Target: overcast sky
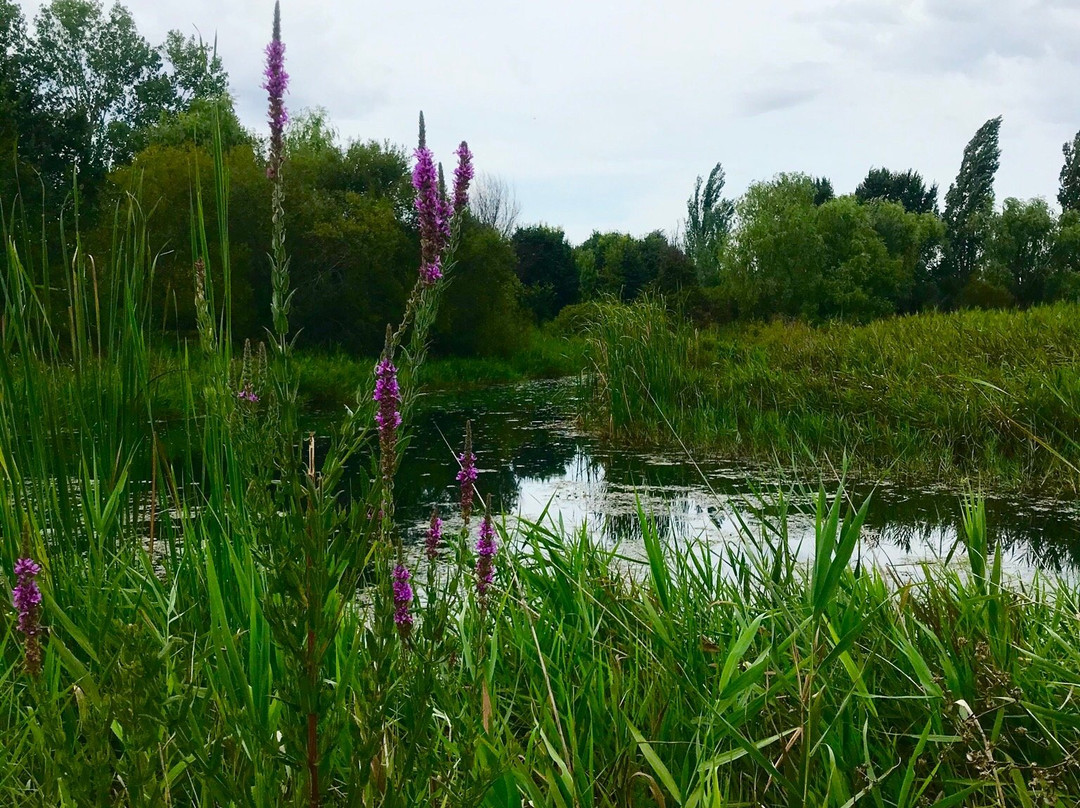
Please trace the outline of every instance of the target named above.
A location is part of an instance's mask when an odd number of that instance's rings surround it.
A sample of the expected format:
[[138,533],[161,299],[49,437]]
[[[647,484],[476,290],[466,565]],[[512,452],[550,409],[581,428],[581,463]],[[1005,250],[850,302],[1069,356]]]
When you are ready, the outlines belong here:
[[[458,140],[468,139],[480,170],[500,174],[516,189],[524,221],[561,225],[575,242],[597,229],[643,234],[656,228],[671,231],[682,217],[695,178],[720,160],[727,171],[729,196],[782,170],[830,176],[838,193],[850,193],[872,165],[918,170],[945,190],[958,170],[964,145],[985,119],[1002,114],[1002,166],[997,179],[997,198],[1042,196],[1054,202],[1063,143],[1080,129],[1080,0],[534,0],[415,0],[406,3],[286,0],[281,7],[292,110],[322,105],[342,137],[414,143],[417,110],[426,112],[430,144],[447,164]],[[157,43],[171,27],[218,41],[243,123],[261,127],[265,105],[260,73],[273,2],[248,0],[127,0],[143,34]],[[41,3],[24,2],[29,18]]]

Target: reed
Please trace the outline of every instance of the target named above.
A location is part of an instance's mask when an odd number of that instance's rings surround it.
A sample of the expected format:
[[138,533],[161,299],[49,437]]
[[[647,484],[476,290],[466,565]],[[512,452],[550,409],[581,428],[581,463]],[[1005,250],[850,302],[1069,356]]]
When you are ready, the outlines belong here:
[[634,305],[598,305],[588,329],[589,376],[585,378],[586,424],[614,439],[634,443],[684,443],[702,451],[767,460],[811,470],[847,465],[861,475],[924,483],[1061,493],[1075,493],[1080,465],[1080,309],[1068,303],[1017,312],[970,311],[892,318],[864,326],[837,324],[821,327],[785,322],[698,332],[657,301]]

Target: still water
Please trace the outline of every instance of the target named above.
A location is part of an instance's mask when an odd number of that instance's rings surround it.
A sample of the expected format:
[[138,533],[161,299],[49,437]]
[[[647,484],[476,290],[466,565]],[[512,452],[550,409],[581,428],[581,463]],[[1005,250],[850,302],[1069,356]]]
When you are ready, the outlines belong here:
[[[591,532],[631,556],[644,555],[636,502],[656,518],[661,536],[670,543],[699,538],[717,544],[745,541],[744,525],[755,532],[775,523],[776,505],[782,495],[789,502],[788,540],[796,554],[808,559],[813,548],[813,497],[820,483],[831,493],[837,489],[835,473],[802,481],[774,466],[757,466],[676,452],[660,453],[614,448],[576,429],[575,385],[559,380],[500,387],[467,393],[429,395],[416,409],[411,438],[397,483],[398,515],[411,526],[411,537],[419,543],[433,504],[452,526],[457,494],[455,452],[460,452],[466,420],[471,420],[480,475],[477,485],[483,497],[510,521],[520,517],[564,524],[568,529],[587,524]],[[862,562],[898,567],[947,557],[956,546],[961,523],[960,492],[862,483],[848,486],[847,495],[856,505],[873,496],[859,552]],[[988,498],[986,504],[990,541],[1002,549],[1007,566],[1021,575],[1037,568],[1073,573],[1080,568],[1080,510],[1070,501]]]

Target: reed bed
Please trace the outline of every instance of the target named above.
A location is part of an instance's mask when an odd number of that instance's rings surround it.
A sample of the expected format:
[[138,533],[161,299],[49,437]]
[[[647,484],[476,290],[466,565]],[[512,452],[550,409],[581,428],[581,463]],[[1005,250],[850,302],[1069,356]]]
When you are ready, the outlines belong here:
[[731,456],[764,459],[812,470],[847,465],[860,474],[915,482],[1064,494],[1076,492],[1080,450],[1080,309],[1074,303],[1040,307],[1018,312],[970,311],[891,318],[863,326],[836,324],[816,328],[799,322],[779,322],[719,330],[697,331],[655,299],[635,305],[596,306],[588,331],[587,424],[614,439],[634,443],[684,443],[697,449]]

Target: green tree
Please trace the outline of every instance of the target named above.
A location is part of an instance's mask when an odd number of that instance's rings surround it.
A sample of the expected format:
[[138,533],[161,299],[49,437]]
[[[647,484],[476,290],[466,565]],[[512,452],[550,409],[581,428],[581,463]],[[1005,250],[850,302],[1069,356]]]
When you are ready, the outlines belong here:
[[860,202],[868,202],[872,200],[885,200],[901,204],[905,210],[912,213],[937,213],[938,188],[936,184],[927,187],[923,178],[918,172],[911,170],[896,172],[883,168],[871,168],[867,176],[856,188],[855,195]]
[[[136,196],[149,215],[148,227],[152,248],[157,254],[152,300],[156,325],[186,333],[195,331],[192,220],[195,189],[200,187],[208,240],[207,273],[212,283],[220,284],[221,261],[214,181],[214,162],[208,147],[188,142],[176,145],[153,145],[139,152],[132,163],[111,173],[103,193],[104,207],[122,206],[128,193]],[[237,337],[259,336],[260,309],[254,303],[254,282],[269,247],[269,205],[265,172],[251,145],[239,145],[225,152],[225,166],[229,174],[229,258],[231,267],[234,331]],[[107,255],[111,245],[111,220],[106,216],[93,235],[91,246],[99,255]],[[216,298],[220,302],[222,290],[218,287]]]
[[[385,323],[400,318],[419,263],[419,239],[411,218],[411,191],[408,159],[401,149],[372,142],[341,146],[323,111],[316,111],[298,116],[286,139],[287,163],[284,172],[287,199],[286,226],[289,237],[293,283],[297,291],[293,317],[303,343],[374,355],[383,345]],[[257,301],[268,304],[269,281],[265,260],[256,279]]]
[[567,242],[563,229],[539,225],[517,228],[511,240],[517,259],[517,275],[523,285],[524,303],[532,310],[538,321],[550,320],[565,306],[575,303],[579,300],[579,270],[574,258],[573,247]]
[[826,177],[813,178],[814,194],[814,202],[815,206],[820,206],[836,198],[832,183],[830,179]]
[[898,311],[911,313],[920,309],[935,296],[933,273],[939,261],[945,232],[944,222],[933,212],[916,213],[908,211],[900,203],[881,199],[872,199],[860,203],[869,216],[870,223],[884,244],[889,255],[902,261],[902,276],[909,293],[900,295],[895,301]]
[[520,307],[521,286],[516,274],[517,259],[512,243],[493,227],[482,225],[470,216],[466,221],[456,261],[443,296],[434,330],[434,344],[439,351],[461,355],[489,356],[510,354],[522,346],[527,336],[528,317]]
[[993,217],[987,249],[988,264],[987,279],[1007,288],[1017,302],[1023,305],[1029,305],[1046,300],[1053,281],[1055,244],[1057,237],[1057,223],[1047,203],[1041,199],[1026,201],[1010,198],[1004,201],[1002,211]]
[[815,186],[812,178],[804,174],[781,174],[771,180],[752,184],[737,204],[738,226],[733,236],[732,247],[726,252],[722,284],[729,286],[742,314],[750,315],[797,314],[817,315],[817,288],[823,276],[824,247],[817,226],[815,214]]
[[898,204],[881,200],[863,205],[853,196],[841,197],[816,205],[817,186],[812,178],[801,174],[782,174],[770,181],[753,185],[738,203],[738,225],[725,264],[724,283],[742,316],[796,316],[818,321],[834,317],[864,321],[910,307],[918,281],[939,246],[943,227],[933,214],[909,214]]
[[726,176],[721,164],[717,162],[704,182],[700,174],[696,180],[693,193],[687,203],[687,219],[685,225],[684,241],[686,254],[697,268],[699,275],[702,279],[714,279],[719,267],[721,253],[729,236],[735,211],[734,201],[722,197]]
[[24,19],[18,6],[8,0],[0,0],[0,49],[0,208],[11,202],[17,191],[18,184],[16,154],[20,131],[26,128],[31,105],[25,76],[24,61],[26,42],[26,28]]
[[34,22],[34,36],[27,46],[26,67],[35,90],[38,108],[48,122],[46,133],[36,142],[23,145],[54,190],[67,192],[72,166],[78,169],[84,187],[92,191],[107,172],[132,160],[136,152],[149,143],[145,133],[165,115],[182,111],[196,98],[221,97],[227,90],[227,78],[220,60],[210,47],[172,31],[161,47],[152,46],[139,32],[129,11],[117,2],[106,11],[98,0],[54,0],[41,8]]
[[1063,144],[1064,163],[1060,173],[1060,185],[1058,195],[1058,200],[1063,210],[1080,210],[1080,131],[1072,140]]
[[662,232],[656,231],[643,239],[620,233],[602,233],[596,232],[574,250],[579,269],[582,298],[611,295],[627,300],[633,300],[646,290],[674,291],[696,283],[693,265],[683,252],[669,242]]
[[946,227],[945,249],[939,276],[941,291],[946,302],[955,304],[965,284],[980,271],[994,205],[994,179],[1000,163],[999,137],[1002,120],[1000,116],[988,121],[979,129],[965,148],[962,164],[957,178],[946,193],[944,219]]

